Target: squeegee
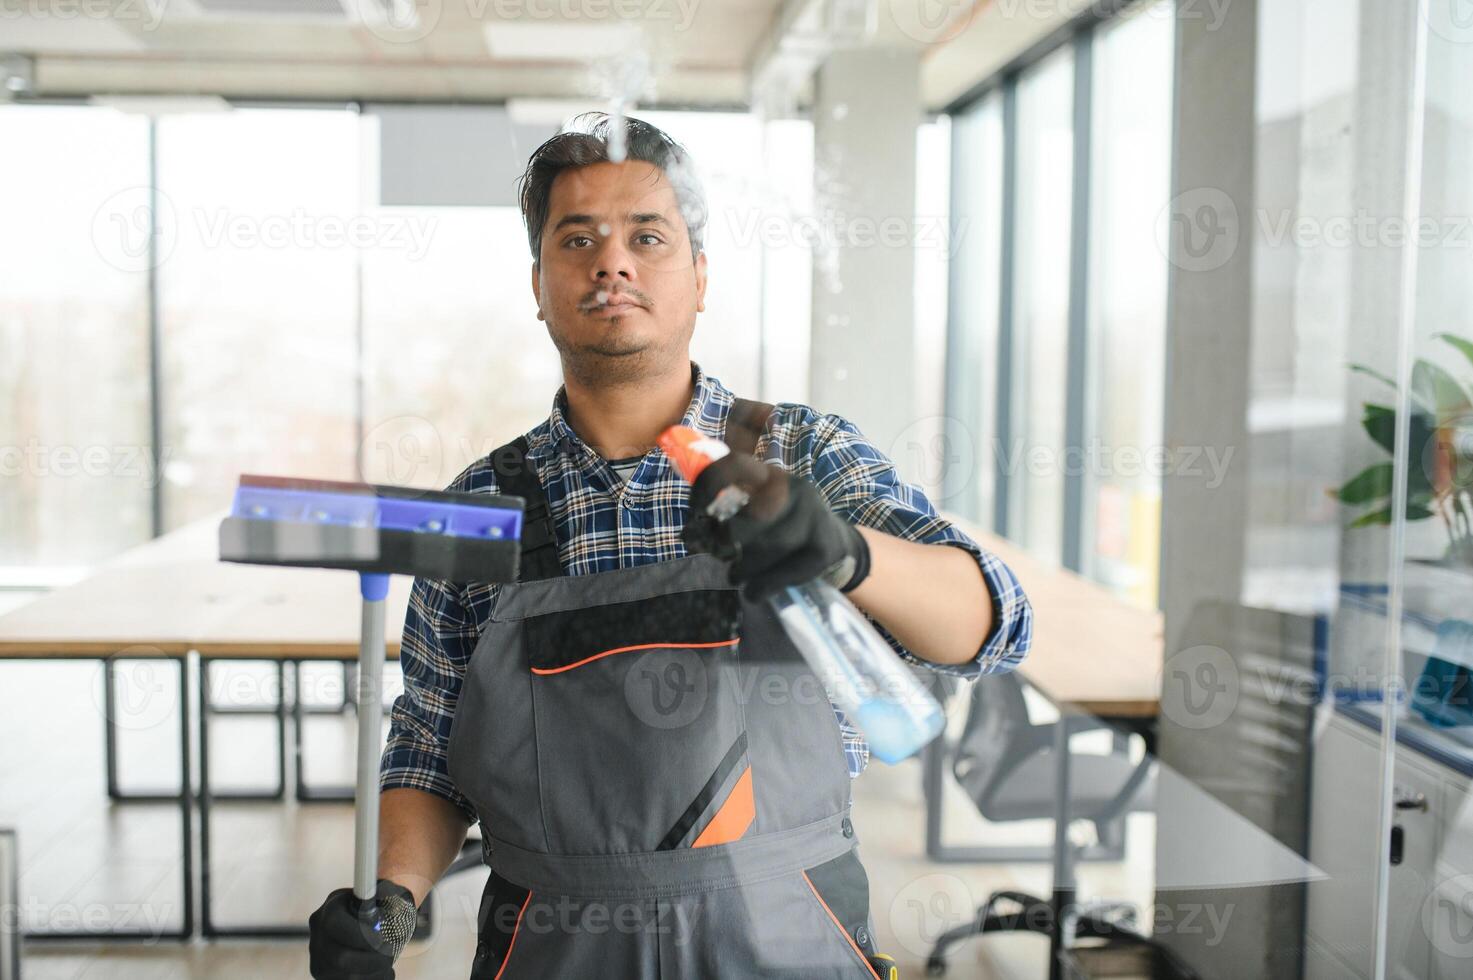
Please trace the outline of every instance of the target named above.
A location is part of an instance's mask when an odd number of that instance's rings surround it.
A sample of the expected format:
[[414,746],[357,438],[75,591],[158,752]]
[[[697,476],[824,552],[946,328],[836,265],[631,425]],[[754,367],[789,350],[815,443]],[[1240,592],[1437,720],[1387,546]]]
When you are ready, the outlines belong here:
[[396,486],[251,475],[241,475],[230,515],[223,520],[219,534],[221,560],[262,565],[350,570],[359,573],[362,614],[358,668],[354,894],[359,900],[360,920],[376,931],[383,926],[374,907],[377,879],[379,795],[377,791],[382,717],[381,681],[386,654],[384,605],[392,573],[455,582],[513,583],[518,575],[524,500],[519,497],[472,493],[428,491]]

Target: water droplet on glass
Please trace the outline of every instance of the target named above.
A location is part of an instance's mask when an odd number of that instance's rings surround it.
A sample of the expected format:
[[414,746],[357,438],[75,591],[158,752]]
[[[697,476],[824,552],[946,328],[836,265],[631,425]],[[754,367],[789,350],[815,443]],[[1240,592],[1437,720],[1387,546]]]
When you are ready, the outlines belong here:
[[608,143],[608,159],[614,163],[622,163],[626,158],[626,129],[625,112],[626,108],[624,99],[614,99],[610,108],[610,129]]

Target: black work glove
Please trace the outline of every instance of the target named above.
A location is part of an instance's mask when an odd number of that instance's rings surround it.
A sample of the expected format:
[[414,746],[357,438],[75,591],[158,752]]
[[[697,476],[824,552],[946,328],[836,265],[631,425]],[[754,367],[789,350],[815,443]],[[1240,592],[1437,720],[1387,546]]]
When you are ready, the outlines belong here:
[[394,980],[393,963],[412,934],[417,914],[411,891],[394,882],[381,878],[377,883],[375,903],[366,909],[349,887],[333,891],[309,920],[309,959],[311,976],[317,980]]
[[[733,453],[706,466],[691,488],[689,516],[682,537],[688,551],[711,553],[731,563],[729,578],[752,600],[762,599],[787,587],[823,577],[845,592],[854,589],[869,572],[869,548],[857,528],[834,513],[814,485],[750,456]],[[722,521],[718,516],[739,502],[741,494],[748,498],[747,503]],[[718,515],[707,513],[714,501]],[[740,494],[723,489],[735,485]]]

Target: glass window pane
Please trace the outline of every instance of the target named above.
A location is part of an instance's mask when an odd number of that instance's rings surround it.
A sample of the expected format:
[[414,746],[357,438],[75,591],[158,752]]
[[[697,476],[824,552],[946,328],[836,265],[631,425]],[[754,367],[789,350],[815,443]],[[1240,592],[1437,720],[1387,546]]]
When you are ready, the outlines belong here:
[[1073,52],[1068,47],[1051,55],[1019,80],[1017,96],[1016,260],[1014,278],[1011,445],[1001,447],[1010,475],[1008,535],[1042,559],[1057,562],[1062,558],[1063,452],[1065,433],[1071,218]]
[[[1390,870],[1387,933],[1387,976],[1466,976],[1473,947],[1473,866],[1466,846],[1473,829],[1473,608],[1473,409],[1473,331],[1468,312],[1473,306],[1473,113],[1473,18],[1449,5],[1432,4],[1425,63],[1426,103],[1420,174],[1421,220],[1406,236],[1416,247],[1415,311],[1410,323],[1413,363],[1411,384],[1395,395],[1398,412],[1409,414],[1408,467],[1396,475],[1406,486],[1399,671],[1383,679],[1409,695],[1395,713],[1394,799],[1407,842],[1402,862]],[[1389,456],[1377,446],[1366,463],[1384,464]],[[1389,405],[1393,396],[1378,385],[1374,399]]]
[[1091,201],[1087,330],[1090,368],[1086,415],[1086,456],[1084,512],[1082,516],[1084,571],[1142,605],[1156,605],[1161,495],[1160,470],[1151,464],[1162,444],[1166,308],[1168,263],[1156,239],[1156,223],[1169,198],[1173,55],[1173,19],[1158,3],[1097,34],[1093,46]]
[[757,398],[760,371],[763,255],[762,239],[752,221],[761,213],[763,189],[751,177],[762,172],[763,156],[761,124],[752,114],[642,111],[636,114],[669,134],[690,152],[703,185],[709,215],[705,235],[709,274],[704,313],[698,313],[690,357],[738,395]]
[[371,210],[378,222],[418,228],[419,248],[381,242],[363,252],[363,311],[365,342],[365,435],[362,446],[364,475],[371,481],[443,488],[467,465],[545,419],[562,376],[557,354],[540,320],[531,288],[531,256],[519,209],[508,207],[418,208],[400,207]]
[[159,311],[163,355],[162,418],[168,459],[165,468],[165,524],[171,529],[227,506],[239,472],[260,472],[353,479],[357,446],[357,261],[354,243],[387,238],[393,229],[359,219],[358,118],[345,110],[237,109],[229,112],[165,117],[159,121],[159,186],[178,243],[159,270]]
[[758,214],[763,232],[762,290],[763,294],[763,399],[807,403],[809,399],[810,327],[812,305],[813,259],[809,238],[802,233],[802,220],[813,213],[814,173],[814,139],[812,122],[805,119],[768,120],[763,129],[765,165],[759,197]]
[[0,112],[0,286],[0,566],[87,565],[147,539],[151,533],[151,493],[155,483],[150,440],[147,295],[148,241],[148,125],[146,119],[91,107],[6,106]]
[[971,442],[970,460],[964,446],[948,471],[947,504],[961,514],[990,527],[993,515],[996,464],[993,451],[996,434],[998,321],[1000,296],[1003,187],[1003,128],[1001,95],[995,92],[954,118],[952,131],[954,152],[953,195],[951,214],[950,353],[948,385],[956,435]]

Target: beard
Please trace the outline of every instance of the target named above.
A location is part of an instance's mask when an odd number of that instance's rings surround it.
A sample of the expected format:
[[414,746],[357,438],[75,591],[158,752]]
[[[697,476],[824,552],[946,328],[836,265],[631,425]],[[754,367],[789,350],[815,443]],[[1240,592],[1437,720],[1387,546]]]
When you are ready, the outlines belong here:
[[[563,335],[549,324],[549,333],[560,354],[564,370],[580,384],[590,387],[633,384],[659,374],[667,367],[672,353],[648,338],[615,335],[588,342],[577,342]],[[617,330],[620,325],[616,317],[609,324]]]

